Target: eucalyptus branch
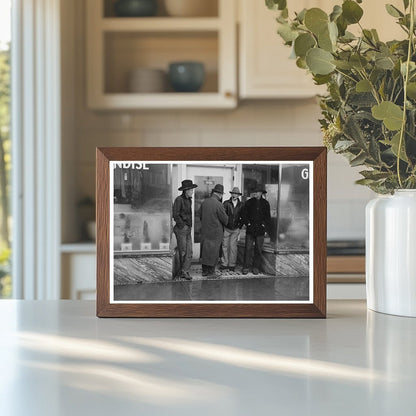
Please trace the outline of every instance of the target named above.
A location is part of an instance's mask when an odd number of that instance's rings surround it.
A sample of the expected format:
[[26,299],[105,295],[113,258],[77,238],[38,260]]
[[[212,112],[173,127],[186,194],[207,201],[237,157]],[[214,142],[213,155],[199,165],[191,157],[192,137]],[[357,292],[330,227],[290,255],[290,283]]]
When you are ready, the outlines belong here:
[[416,140],[416,137],[413,135],[406,129],[405,131],[405,135],[406,134],[412,138],[414,140]]
[[390,95],[389,100],[395,102],[393,99],[394,93],[394,91],[396,87],[397,82],[398,81],[394,80],[392,90]]
[[406,124],[407,97],[407,85],[409,77],[409,71],[412,53],[413,46],[414,28],[414,0],[410,0],[409,7],[410,5],[410,26],[409,31],[408,50],[406,64],[406,71],[404,77],[404,84],[403,89],[404,93],[403,108],[402,124],[401,127],[397,158],[397,172],[399,185],[402,189],[403,187],[400,170],[400,158],[404,139],[404,135]]
[[398,92],[397,92],[395,97],[394,98],[393,102],[396,103],[399,97],[403,90],[403,88],[400,88]]
[[[301,23],[299,14],[292,20],[286,8],[279,20],[283,27],[281,33],[288,39],[292,35],[307,33],[296,43],[299,47],[298,54],[311,51],[305,68],[315,76],[322,74],[329,76],[317,78],[327,86],[327,97],[321,97],[321,111],[324,117],[320,122],[324,131],[324,140],[333,143],[335,152],[348,155],[349,159],[355,158],[355,164],[363,165],[374,171],[388,171],[392,175],[380,181],[377,176],[369,176],[364,184],[380,193],[389,193],[395,188],[416,188],[416,135],[415,128],[412,124],[416,115],[416,101],[413,89],[416,83],[416,73],[412,61],[416,55],[416,23],[415,16],[416,0],[404,0],[405,15],[396,13],[392,8],[387,7],[388,11],[406,34],[405,40],[378,41],[377,36],[360,22],[363,12],[360,6],[361,0],[357,0],[357,5],[346,7],[337,6],[339,14],[334,17],[334,22],[341,15],[347,22],[354,22],[360,34],[351,37],[347,34],[343,37],[337,35],[335,51],[326,49],[326,44],[319,44],[320,33],[328,30],[332,15],[319,8],[305,9]],[[361,119],[365,124],[356,123],[354,119],[348,122],[350,116],[355,116],[360,113],[364,114]],[[277,1],[278,5],[285,4],[285,0],[266,0],[271,9]],[[342,139],[352,141],[353,145],[349,147],[342,143],[336,149],[335,145]],[[358,149],[360,149],[362,157],[356,159]],[[359,91],[369,91],[360,95]],[[389,48],[390,52],[383,50]]]
[[339,44],[337,43],[336,47],[338,47],[336,48],[344,52],[349,52],[349,50],[345,49]]
[[404,30],[407,36],[409,36],[409,30],[405,27],[399,23],[398,24],[402,30]]
[[378,105],[381,101],[377,91],[374,85],[369,78],[364,68],[362,66],[362,71],[360,71],[360,74],[364,80],[365,79],[370,85],[372,94]]
[[347,74],[343,73],[342,71],[337,68],[335,68],[335,71],[342,75],[351,80],[355,83],[357,83],[357,80]]
[[359,38],[356,45],[355,44],[355,49],[354,47],[355,52],[359,53],[359,52],[361,49],[362,40],[363,39]]
[[404,24],[400,23],[399,18],[396,22],[400,27],[401,29],[405,31],[406,35],[409,36],[409,33],[410,31]]
[[377,50],[377,45],[374,44],[371,38],[370,38],[365,34],[364,29],[360,23],[359,21],[358,24],[361,30],[361,32],[363,36],[368,43],[370,45],[374,48],[376,48],[373,50]]

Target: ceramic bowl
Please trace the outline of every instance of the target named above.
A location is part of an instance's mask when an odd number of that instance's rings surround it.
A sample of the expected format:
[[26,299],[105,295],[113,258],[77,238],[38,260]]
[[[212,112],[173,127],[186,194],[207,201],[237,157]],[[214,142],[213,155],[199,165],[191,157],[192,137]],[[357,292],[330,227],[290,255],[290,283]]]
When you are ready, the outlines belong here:
[[114,9],[116,16],[123,17],[147,17],[156,15],[157,9],[157,4],[156,0],[118,0],[114,5]]
[[174,62],[169,65],[169,79],[173,89],[178,92],[196,92],[200,90],[204,82],[205,76],[205,71],[204,64],[200,62],[182,61],[184,62]]
[[128,91],[132,93],[161,93],[167,91],[167,75],[165,71],[160,69],[146,68],[137,68],[130,71],[128,78]]

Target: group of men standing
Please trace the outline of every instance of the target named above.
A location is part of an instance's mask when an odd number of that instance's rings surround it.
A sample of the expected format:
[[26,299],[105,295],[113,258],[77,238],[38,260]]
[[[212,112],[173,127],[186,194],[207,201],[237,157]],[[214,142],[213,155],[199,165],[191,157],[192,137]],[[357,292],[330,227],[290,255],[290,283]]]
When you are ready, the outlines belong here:
[[[222,203],[224,188],[222,184],[216,184],[212,190],[210,196],[202,202],[199,214],[201,221],[201,254],[202,276],[209,278],[217,278],[221,276],[216,270],[216,265],[220,263],[219,270],[226,270],[235,271],[237,260],[237,244],[241,228],[246,225],[246,236],[242,274],[247,275],[251,269],[253,274],[257,275],[259,271],[264,238],[266,230],[273,239],[269,202],[263,196],[267,191],[261,186],[257,186],[253,192],[253,197],[244,203],[240,199],[242,194],[237,186],[230,191],[231,197]],[[192,200],[193,192],[197,185],[187,178],[178,190],[183,192],[175,200],[173,206],[173,217],[175,222],[174,231],[176,237],[179,257],[179,272],[173,277],[193,280],[189,272],[192,260]]]

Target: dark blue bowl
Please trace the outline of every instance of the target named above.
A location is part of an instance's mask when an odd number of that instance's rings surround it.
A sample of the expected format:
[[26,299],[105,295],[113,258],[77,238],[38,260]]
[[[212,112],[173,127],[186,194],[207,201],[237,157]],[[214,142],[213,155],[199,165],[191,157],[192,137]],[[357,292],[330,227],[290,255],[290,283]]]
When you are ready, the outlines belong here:
[[114,4],[115,15],[122,17],[147,17],[156,15],[157,9],[157,4],[156,0],[119,0]]
[[178,92],[196,92],[200,90],[204,82],[205,76],[205,69],[203,63],[197,62],[183,61],[185,62],[174,62],[169,65],[169,79],[174,90]]

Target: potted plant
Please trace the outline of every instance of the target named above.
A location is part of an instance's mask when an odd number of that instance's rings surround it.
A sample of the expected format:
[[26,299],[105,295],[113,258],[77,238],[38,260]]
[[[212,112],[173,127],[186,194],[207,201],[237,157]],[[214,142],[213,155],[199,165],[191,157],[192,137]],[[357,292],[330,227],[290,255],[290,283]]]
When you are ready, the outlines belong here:
[[[318,8],[303,9],[290,16],[286,0],[266,0],[266,5],[271,9],[278,10],[278,33],[286,44],[291,47],[297,66],[310,72],[315,83],[326,86],[327,94],[320,97],[322,117],[320,121],[324,143],[331,150],[346,157],[351,166],[363,166],[362,178],[356,183],[367,186],[381,196],[368,204],[366,215],[366,262],[367,300],[369,308],[382,312],[416,317],[416,70],[414,0],[403,0],[401,8],[380,3],[373,7],[384,7],[403,31],[403,39],[381,42],[376,30],[362,27],[360,21],[363,15],[362,0],[345,0],[328,12]],[[355,29],[355,35],[350,30],[353,25]]]

